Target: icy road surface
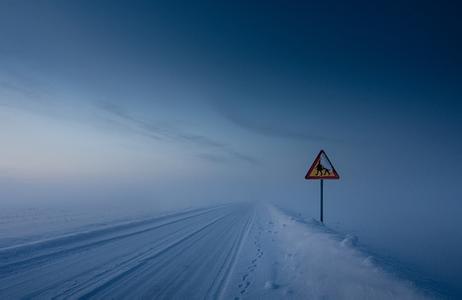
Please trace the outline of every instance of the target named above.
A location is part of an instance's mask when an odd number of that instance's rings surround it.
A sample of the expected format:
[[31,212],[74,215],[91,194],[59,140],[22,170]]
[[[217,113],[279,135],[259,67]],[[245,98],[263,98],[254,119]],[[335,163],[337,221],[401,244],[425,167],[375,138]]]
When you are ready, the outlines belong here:
[[373,259],[362,254],[352,246],[354,239],[350,238],[340,241],[331,237],[328,233],[294,218],[269,205],[257,204],[232,204],[180,212],[164,216],[121,223],[89,231],[72,232],[60,237],[0,249],[0,299],[34,298],[131,299],[137,298],[160,299],[395,299],[423,299],[424,295],[412,286],[410,282],[399,280],[374,265]]

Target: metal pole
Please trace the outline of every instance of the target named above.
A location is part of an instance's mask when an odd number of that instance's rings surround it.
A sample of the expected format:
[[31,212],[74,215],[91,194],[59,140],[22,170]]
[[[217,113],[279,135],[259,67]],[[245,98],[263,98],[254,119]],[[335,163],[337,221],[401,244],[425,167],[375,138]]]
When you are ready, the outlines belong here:
[[321,179],[320,182],[320,220],[322,224],[323,222],[323,179]]

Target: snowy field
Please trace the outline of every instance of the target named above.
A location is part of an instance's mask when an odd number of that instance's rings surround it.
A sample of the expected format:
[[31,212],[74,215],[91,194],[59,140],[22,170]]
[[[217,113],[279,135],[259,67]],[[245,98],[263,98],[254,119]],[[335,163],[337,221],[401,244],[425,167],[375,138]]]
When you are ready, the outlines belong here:
[[[368,256],[355,247],[355,237],[341,238],[314,221],[306,222],[288,214],[271,205],[240,203],[166,213],[148,217],[146,212],[124,219],[120,217],[83,227],[76,226],[85,218],[76,216],[69,218],[67,225],[59,226],[59,220],[53,218],[40,235],[40,229],[19,232],[28,238],[16,238],[6,230],[2,232],[0,255],[0,299],[36,298],[41,299],[87,298],[98,299],[118,298],[129,299],[139,298],[162,299],[388,299],[426,299],[431,297],[417,289],[410,281],[399,279],[378,266],[373,257]],[[18,224],[2,216],[2,228],[18,230]]]

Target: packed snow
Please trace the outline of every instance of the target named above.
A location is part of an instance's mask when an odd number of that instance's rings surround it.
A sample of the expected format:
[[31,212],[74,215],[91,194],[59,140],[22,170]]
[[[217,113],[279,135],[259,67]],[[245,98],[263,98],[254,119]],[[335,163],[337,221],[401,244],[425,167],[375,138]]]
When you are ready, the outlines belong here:
[[411,281],[401,279],[383,270],[374,259],[357,248],[358,238],[349,234],[342,239],[322,225],[314,221],[307,222],[268,204],[241,203],[186,210],[149,217],[145,215],[128,220],[107,222],[100,226],[74,227],[64,234],[57,234],[33,241],[9,238],[0,249],[0,299],[30,298],[47,299],[80,298],[85,299],[132,298],[181,299],[397,299],[429,299],[429,295],[415,287]]

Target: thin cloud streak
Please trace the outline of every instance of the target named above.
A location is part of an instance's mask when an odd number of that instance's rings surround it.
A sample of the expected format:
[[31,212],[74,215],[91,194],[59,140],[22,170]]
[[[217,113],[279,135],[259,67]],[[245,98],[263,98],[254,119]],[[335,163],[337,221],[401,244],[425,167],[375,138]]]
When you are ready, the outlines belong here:
[[218,141],[204,135],[189,133],[177,128],[172,127],[165,124],[157,124],[140,119],[135,117],[121,107],[112,103],[105,102],[98,105],[100,109],[125,121],[125,124],[119,123],[119,124],[147,137],[157,140],[176,142],[187,143],[201,147],[209,151],[216,151],[221,152],[221,155],[210,153],[201,153],[196,156],[200,158],[212,162],[219,163],[236,160],[256,165],[260,162],[255,158],[249,155],[240,152],[234,149],[228,144]]
[[218,113],[233,124],[245,129],[264,136],[271,137],[290,139],[301,141],[326,142],[340,142],[340,140],[324,136],[316,135],[304,132],[282,127],[277,127],[266,123],[266,124],[246,118],[240,114],[240,113],[226,107],[222,107],[221,105],[213,105]]

